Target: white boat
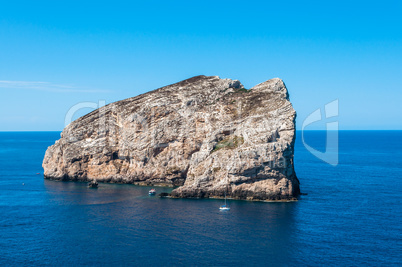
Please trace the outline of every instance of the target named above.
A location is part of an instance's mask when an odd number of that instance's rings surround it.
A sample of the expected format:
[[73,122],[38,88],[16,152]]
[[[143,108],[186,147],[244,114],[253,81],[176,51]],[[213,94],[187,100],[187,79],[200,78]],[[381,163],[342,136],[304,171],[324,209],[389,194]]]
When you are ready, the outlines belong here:
[[219,209],[222,211],[229,211],[230,209],[230,207],[226,205],[222,205],[222,207],[221,205]]
[[226,197],[226,190],[225,192],[225,204],[221,206],[220,206],[219,210],[222,211],[229,211],[230,209],[229,205],[227,205],[226,200],[227,202]]
[[151,189],[149,192],[149,195],[155,195],[156,194],[156,190],[155,189]]

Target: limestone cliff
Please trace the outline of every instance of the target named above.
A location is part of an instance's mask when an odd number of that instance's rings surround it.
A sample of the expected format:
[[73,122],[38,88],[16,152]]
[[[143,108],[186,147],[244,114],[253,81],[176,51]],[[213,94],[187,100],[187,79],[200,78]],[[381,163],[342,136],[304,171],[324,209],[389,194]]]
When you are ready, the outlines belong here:
[[172,192],[172,197],[222,197],[225,191],[231,198],[258,200],[272,200],[293,199],[299,195],[299,182],[295,174],[293,162],[296,114],[290,102],[287,90],[283,82],[279,78],[272,79],[246,90],[238,80],[222,79],[216,76],[198,76],[141,95],[104,106],[74,121],[64,129],[59,140],[46,151],[43,164],[45,178],[60,180],[87,181],[94,179],[101,182],[130,183],[144,185],[180,186]]

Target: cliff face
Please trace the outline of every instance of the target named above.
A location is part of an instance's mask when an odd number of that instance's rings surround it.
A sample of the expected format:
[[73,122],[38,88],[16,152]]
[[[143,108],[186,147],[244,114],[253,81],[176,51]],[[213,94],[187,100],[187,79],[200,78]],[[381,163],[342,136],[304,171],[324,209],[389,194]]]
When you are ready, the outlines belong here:
[[172,197],[222,197],[226,191],[228,196],[239,199],[266,200],[292,199],[299,194],[299,182],[295,174],[293,163],[295,132],[295,112],[289,100],[287,89],[281,79],[271,79],[247,91],[239,81],[215,77],[198,76],[138,96],[110,104],[76,120],[64,129],[59,140],[46,151],[43,165],[45,178],[60,180],[87,181],[93,179],[102,182],[130,183],[144,185],[157,185],[180,186],[172,192]]

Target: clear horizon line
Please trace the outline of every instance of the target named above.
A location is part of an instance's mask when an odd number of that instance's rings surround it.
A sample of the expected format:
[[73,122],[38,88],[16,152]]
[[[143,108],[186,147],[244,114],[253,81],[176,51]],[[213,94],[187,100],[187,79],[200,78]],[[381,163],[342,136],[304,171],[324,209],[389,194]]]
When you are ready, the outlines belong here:
[[[0,130],[0,132],[61,132],[64,130]],[[402,131],[402,129],[343,129],[341,130],[337,130],[340,131]],[[321,129],[313,130],[298,130],[296,129],[297,132],[303,131],[307,132],[314,131],[328,131],[326,130],[319,130]]]
[[78,93],[108,93],[112,90],[99,89],[95,89],[83,87],[73,86],[71,85],[57,84],[49,82],[37,81],[18,81],[4,80],[0,80],[0,88],[9,89],[32,90],[52,92],[59,93],[69,93],[73,92]]

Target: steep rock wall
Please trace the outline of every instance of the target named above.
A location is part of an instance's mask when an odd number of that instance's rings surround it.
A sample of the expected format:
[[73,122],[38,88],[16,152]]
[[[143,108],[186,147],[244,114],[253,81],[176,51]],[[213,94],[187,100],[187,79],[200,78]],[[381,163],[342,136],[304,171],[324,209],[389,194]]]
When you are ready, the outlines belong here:
[[225,191],[231,198],[255,200],[274,200],[293,199],[299,195],[299,182],[295,174],[293,162],[296,114],[289,100],[288,92],[282,80],[276,78],[257,85],[247,91],[238,80],[222,79],[216,76],[197,76],[141,95],[104,106],[74,121],[64,129],[59,140],[46,151],[43,165],[45,178],[60,180],[87,181],[95,179],[101,182],[128,183],[146,185],[181,186],[172,191],[172,197],[222,197]]

